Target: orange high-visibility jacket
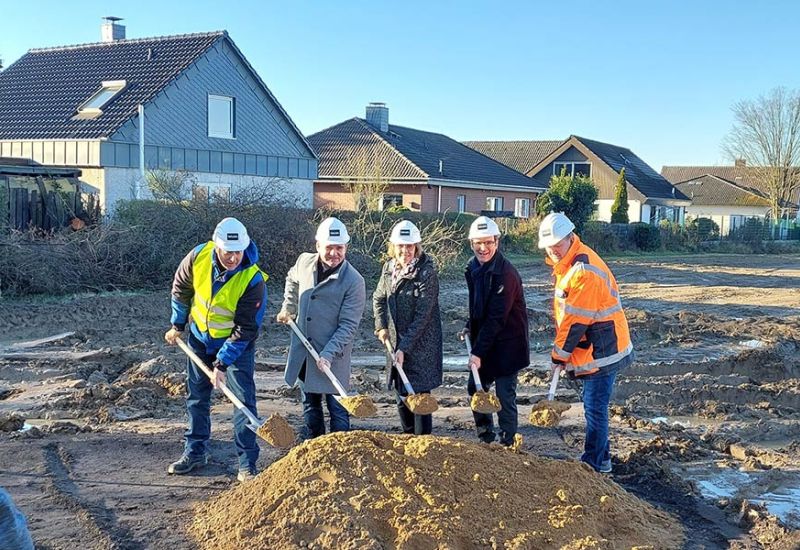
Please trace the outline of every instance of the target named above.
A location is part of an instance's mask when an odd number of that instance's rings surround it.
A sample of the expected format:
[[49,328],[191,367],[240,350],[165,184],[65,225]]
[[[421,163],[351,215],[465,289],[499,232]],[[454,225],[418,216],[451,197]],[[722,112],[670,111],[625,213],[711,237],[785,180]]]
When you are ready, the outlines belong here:
[[572,372],[577,376],[593,373],[604,367],[614,364],[631,354],[633,349],[627,321],[620,300],[616,280],[604,261],[590,248],[582,243],[575,234],[574,239],[566,255],[555,265],[548,257],[547,263],[553,266],[555,281],[554,311],[557,330],[551,357],[554,363],[563,364],[568,372]]

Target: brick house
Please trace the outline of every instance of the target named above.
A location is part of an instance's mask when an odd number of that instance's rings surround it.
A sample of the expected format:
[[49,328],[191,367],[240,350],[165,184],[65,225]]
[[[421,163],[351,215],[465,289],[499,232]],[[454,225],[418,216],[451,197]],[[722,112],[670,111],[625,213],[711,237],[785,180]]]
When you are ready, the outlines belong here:
[[516,217],[527,218],[533,213],[536,199],[546,188],[516,171],[442,134],[389,124],[389,110],[382,102],[367,105],[366,118],[352,118],[309,136],[308,140],[319,156],[319,176],[314,183],[314,206],[341,209],[355,209],[357,200],[347,188],[349,183],[362,179],[378,179],[387,185],[377,207],[382,208],[401,204],[412,210],[431,213],[454,212],[511,211]]

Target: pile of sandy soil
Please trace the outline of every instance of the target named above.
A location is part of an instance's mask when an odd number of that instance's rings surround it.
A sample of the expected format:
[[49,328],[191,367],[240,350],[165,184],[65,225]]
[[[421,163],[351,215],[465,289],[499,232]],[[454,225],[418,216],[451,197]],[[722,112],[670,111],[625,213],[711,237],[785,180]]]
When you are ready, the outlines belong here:
[[544,459],[492,445],[484,445],[448,437],[393,435],[377,432],[355,431],[335,433],[311,440],[295,448],[255,478],[198,507],[190,531],[202,548],[328,548],[347,549],[420,548],[516,548],[680,548],[685,540],[679,521],[634,497],[603,476],[576,463]]

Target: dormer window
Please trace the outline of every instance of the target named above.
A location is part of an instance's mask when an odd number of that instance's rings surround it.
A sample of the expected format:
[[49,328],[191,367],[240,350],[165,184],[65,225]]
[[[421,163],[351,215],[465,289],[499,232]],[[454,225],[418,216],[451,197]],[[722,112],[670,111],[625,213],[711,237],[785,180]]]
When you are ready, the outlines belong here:
[[102,113],[102,108],[126,86],[126,80],[115,80],[113,81],[103,81],[100,89],[94,93],[91,97],[78,108],[78,114],[73,118],[80,119],[88,119],[95,118]]

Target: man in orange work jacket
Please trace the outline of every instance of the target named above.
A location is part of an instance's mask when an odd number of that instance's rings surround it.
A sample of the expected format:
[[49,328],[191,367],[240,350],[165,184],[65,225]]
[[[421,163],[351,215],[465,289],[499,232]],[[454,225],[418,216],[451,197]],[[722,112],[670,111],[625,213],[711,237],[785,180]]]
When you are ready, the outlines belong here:
[[620,300],[616,280],[604,261],[574,233],[575,225],[562,213],[551,213],[543,219],[539,231],[539,248],[547,251],[546,263],[552,266],[555,279],[554,311],[556,326],[556,335],[551,356],[554,369],[564,369],[571,378],[577,378],[583,382],[583,399],[586,427],[584,451],[581,459],[599,472],[610,473],[612,468],[610,457],[608,408],[618,371],[633,363],[633,350],[628,325]]

